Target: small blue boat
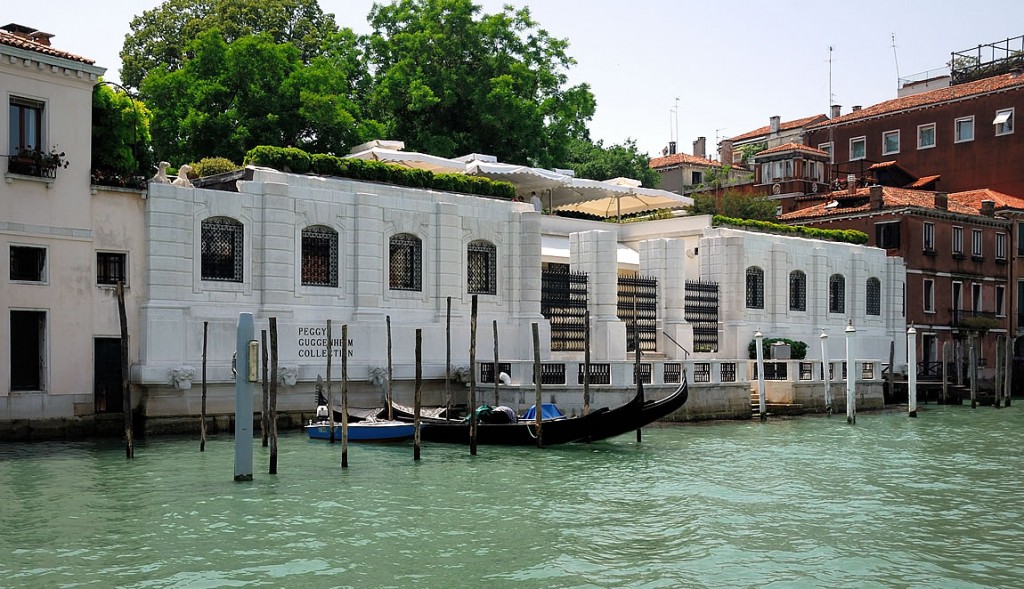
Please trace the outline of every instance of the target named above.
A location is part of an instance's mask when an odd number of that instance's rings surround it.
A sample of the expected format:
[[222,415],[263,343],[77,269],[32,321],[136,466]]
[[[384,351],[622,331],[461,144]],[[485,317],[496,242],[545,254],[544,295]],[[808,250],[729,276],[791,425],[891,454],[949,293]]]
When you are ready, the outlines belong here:
[[[377,420],[371,421],[367,420],[348,424],[348,440],[355,442],[390,442],[407,440],[413,438],[415,431],[415,424],[406,422],[383,420]],[[329,422],[319,421],[305,426],[310,439],[318,439],[329,440],[331,430]],[[338,441],[342,440],[342,426],[339,422],[334,424],[334,439]]]

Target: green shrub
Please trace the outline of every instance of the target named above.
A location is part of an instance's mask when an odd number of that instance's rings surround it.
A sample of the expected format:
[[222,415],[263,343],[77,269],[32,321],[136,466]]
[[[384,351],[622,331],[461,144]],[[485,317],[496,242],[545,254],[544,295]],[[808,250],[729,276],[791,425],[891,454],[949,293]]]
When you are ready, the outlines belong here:
[[787,225],[762,221],[726,217],[716,215],[711,222],[716,226],[728,226],[739,227],[769,233],[788,235],[861,245],[868,242],[868,234],[855,230],[830,230],[794,225]]
[[203,159],[196,163],[189,164],[197,177],[205,177],[237,170],[241,167],[230,160],[222,157],[210,157]]
[[[798,360],[806,359],[807,345],[805,342],[792,340],[784,338],[763,338],[762,345],[763,357],[767,359],[770,355],[771,344],[778,342],[784,343],[790,346],[791,359]],[[752,339],[748,346],[748,356],[751,360],[756,358],[756,339]]]

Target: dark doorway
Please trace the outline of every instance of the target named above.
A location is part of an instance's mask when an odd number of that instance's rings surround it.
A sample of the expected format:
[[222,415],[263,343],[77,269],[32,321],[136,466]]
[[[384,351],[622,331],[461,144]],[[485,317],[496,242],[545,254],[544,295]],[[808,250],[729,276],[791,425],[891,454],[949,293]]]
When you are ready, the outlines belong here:
[[121,388],[122,383],[120,338],[95,338],[94,343],[94,387],[95,407],[96,413],[123,413],[123,392]]
[[46,311],[12,311],[10,313],[10,329],[11,391],[44,391],[45,379],[45,337]]

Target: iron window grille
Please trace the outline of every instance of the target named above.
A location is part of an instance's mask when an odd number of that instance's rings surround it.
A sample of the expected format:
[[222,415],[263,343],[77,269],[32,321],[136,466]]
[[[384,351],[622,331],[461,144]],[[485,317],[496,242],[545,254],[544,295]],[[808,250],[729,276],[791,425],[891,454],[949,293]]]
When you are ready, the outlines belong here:
[[657,278],[631,275],[619,275],[617,281],[617,317],[626,324],[626,352],[635,352],[638,339],[641,352],[654,352],[657,348]]
[[[495,381],[495,371],[494,363],[480,363],[480,383],[484,384],[488,383],[493,384]],[[498,365],[498,373],[503,372],[507,374],[511,374],[511,363],[507,362],[500,362]]]
[[[562,385],[566,384],[566,377],[565,364],[561,363],[542,363],[540,367],[541,371],[541,384]],[[531,374],[534,385],[536,382],[536,373],[535,370]]]
[[[607,385],[611,383],[610,371],[610,364],[604,363],[591,363],[589,366],[589,383],[597,385]],[[585,365],[582,363],[578,365],[578,384],[582,385],[584,381]]]
[[[651,363],[640,363],[640,375],[644,384],[651,384],[653,381],[653,368]],[[637,384],[637,372],[636,367],[634,364],[633,377],[633,384]]]
[[721,382],[736,382],[736,363],[732,362],[723,362],[720,366],[720,377]]
[[790,302],[789,306],[791,311],[806,311],[806,276],[804,272],[797,270],[790,273]]
[[813,370],[814,362],[799,362],[799,380],[813,380]]
[[467,248],[467,285],[469,294],[481,294],[492,295],[496,294],[496,247],[487,241],[479,240],[470,243]]
[[694,364],[694,374],[693,381],[696,383],[706,383],[711,381],[711,363],[699,362]]
[[693,326],[693,352],[718,352],[718,332],[719,284],[710,282],[685,281],[684,319]]
[[10,268],[9,278],[13,281],[38,282],[44,282],[46,278],[46,248],[25,246],[16,246],[12,245],[9,252]]
[[584,351],[587,327],[586,318],[588,290],[588,279],[585,273],[570,273],[568,265],[550,264],[548,269],[542,271],[541,292],[541,313],[551,323],[551,349],[561,351]]
[[422,291],[422,247],[421,240],[413,235],[404,233],[395,235],[390,238],[389,273],[389,286],[391,290]]
[[235,282],[243,282],[243,225],[233,219],[221,217],[204,220],[201,225],[201,276],[203,280]]
[[748,267],[746,270],[746,308],[755,309],[764,309],[764,273],[762,269],[758,267]]
[[873,277],[867,280],[866,287],[866,314],[873,316],[880,316],[880,301],[881,297],[880,286],[880,280]]
[[303,285],[338,287],[338,233],[327,226],[311,226],[302,230],[301,239],[301,281]]
[[845,278],[839,274],[833,274],[829,280],[829,313],[845,313]]
[[97,284],[104,285],[115,285],[120,281],[127,285],[126,264],[126,259],[127,255],[125,253],[103,252],[97,252]]
[[682,367],[681,363],[665,363],[663,366],[663,382],[667,384],[677,383],[681,382]]

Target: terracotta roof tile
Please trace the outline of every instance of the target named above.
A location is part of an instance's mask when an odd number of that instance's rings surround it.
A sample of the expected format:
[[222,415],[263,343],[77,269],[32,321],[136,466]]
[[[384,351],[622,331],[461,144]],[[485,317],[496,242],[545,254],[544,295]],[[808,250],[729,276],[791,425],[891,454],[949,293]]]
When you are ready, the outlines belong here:
[[[785,131],[810,125],[820,121],[818,120],[827,121],[826,115],[822,114],[812,116],[790,121],[780,123],[780,131]],[[730,138],[730,141],[735,142],[770,134],[770,126],[766,125],[749,132]]]
[[0,44],[36,52],[47,55],[93,65],[96,61],[67,52],[62,51],[4,31],[0,29]]
[[649,168],[659,168],[682,164],[716,167],[721,167],[722,164],[719,162],[684,153],[678,153],[667,156],[650,159]]
[[933,182],[937,181],[941,179],[941,175],[933,175],[920,178],[909,185],[905,188],[921,188]]
[[810,125],[809,128],[814,129],[826,128],[833,125],[839,125],[858,120],[932,105],[1001,90],[1024,86],[1024,76],[1018,74],[1010,73],[966,83],[899,98],[879,103],[839,117]]
[[1024,209],[1024,199],[1002,193],[987,188],[981,189],[958,192],[948,194],[951,201],[955,199],[959,201],[970,205],[980,210],[981,201],[986,200],[994,201],[996,207],[1002,207],[1018,209]]
[[791,151],[798,151],[809,154],[816,155],[826,158],[828,157],[828,153],[822,150],[802,144],[792,143],[788,143],[767,149],[757,153],[755,157]]
[[[871,211],[870,188],[860,188],[852,195],[846,191],[838,191],[827,195],[824,201],[805,208],[780,215],[778,219],[782,221],[792,221],[843,215]],[[883,187],[883,209],[914,207],[926,209],[935,209],[935,191],[928,191],[889,187]],[[985,189],[976,191],[949,194],[947,198],[947,211],[954,213],[968,215],[980,215],[980,200],[996,200],[998,207],[1000,202],[996,198],[978,196],[972,193],[983,195],[996,195],[1019,202],[1024,208],[1024,200]],[[827,207],[833,201],[839,202],[838,206]]]

